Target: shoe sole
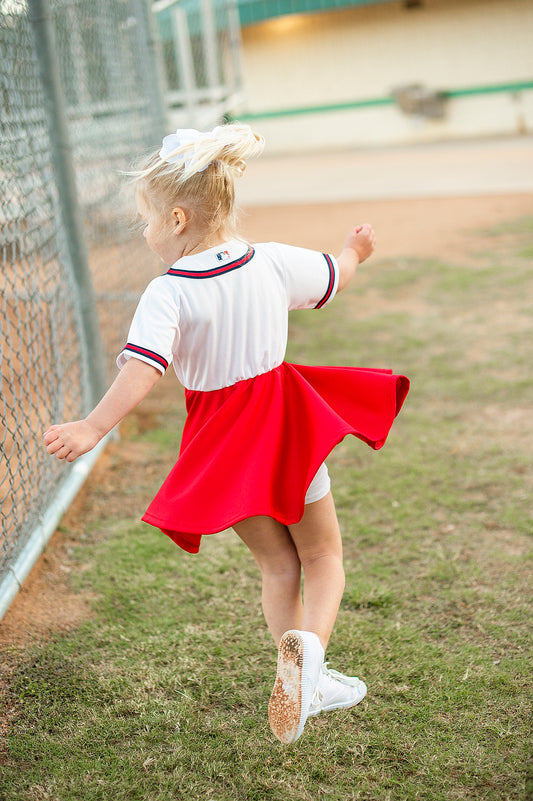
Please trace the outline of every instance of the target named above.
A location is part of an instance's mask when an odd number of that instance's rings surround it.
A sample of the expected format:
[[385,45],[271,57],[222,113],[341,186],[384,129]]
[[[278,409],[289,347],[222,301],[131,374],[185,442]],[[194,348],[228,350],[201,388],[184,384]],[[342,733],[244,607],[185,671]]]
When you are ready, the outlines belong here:
[[296,741],[302,733],[308,716],[311,699],[302,689],[302,675],[307,661],[305,644],[303,639],[297,632],[291,631],[284,634],[280,642],[278,654],[277,673],[269,704],[268,714],[270,726],[275,736],[284,744],[290,744]]

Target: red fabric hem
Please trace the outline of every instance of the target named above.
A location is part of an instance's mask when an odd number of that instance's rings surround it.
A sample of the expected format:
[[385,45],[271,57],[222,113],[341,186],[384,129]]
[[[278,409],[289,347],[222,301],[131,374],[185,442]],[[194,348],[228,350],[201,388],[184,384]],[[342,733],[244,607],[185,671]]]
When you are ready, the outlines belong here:
[[[234,525],[251,516],[270,516],[283,525],[289,526],[298,522],[302,519],[305,509],[305,493],[299,509],[294,515],[287,515],[270,507],[263,509],[256,509],[253,513],[231,519],[222,524],[215,530],[207,532],[196,525],[183,522],[184,530],[176,531],[165,529],[169,521],[165,518],[160,518],[147,511],[141,519],[145,522],[158,528],[184,550],[190,553],[199,553],[201,536],[219,533],[233,527]],[[331,452],[351,431],[349,431],[339,439],[334,442],[327,450],[323,457],[319,459],[316,470],[312,471],[314,476],[320,466]]]
[[306,491],[320,465],[337,444],[349,433],[376,449],[381,448],[409,390],[409,380],[390,371],[364,368],[310,367],[284,363],[272,371],[227,388],[210,392],[186,392],[188,416],[183,433],[179,459],[143,517],[144,521],[158,527],[183,549],[191,553],[198,552],[202,535],[221,531],[248,517],[267,514],[287,526],[299,522],[304,512]]

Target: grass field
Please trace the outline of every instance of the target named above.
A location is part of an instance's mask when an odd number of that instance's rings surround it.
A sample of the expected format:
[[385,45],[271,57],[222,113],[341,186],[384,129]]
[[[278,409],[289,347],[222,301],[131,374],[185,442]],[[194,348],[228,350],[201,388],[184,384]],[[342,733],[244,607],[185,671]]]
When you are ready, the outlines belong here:
[[310,721],[297,744],[285,748],[271,735],[265,713],[275,670],[275,653],[261,617],[259,575],[242,543],[230,532],[205,539],[200,556],[189,557],[138,519],[174,458],[184,413],[169,375],[124,427],[124,440],[112,446],[80,502],[62,523],[68,547],[69,586],[90,609],[77,624],[35,643],[8,648],[2,688],[7,740],[0,758],[0,797],[6,801],[165,801],[187,799],[301,801],[412,801],[533,799],[533,787],[525,788],[531,730],[532,447],[533,223],[522,219],[513,225],[487,231],[485,251],[469,255],[468,264],[409,259],[382,261],[363,268],[356,283],[323,312],[294,314],[288,358],[296,362],[389,366],[412,377],[412,391],[384,449],[376,454],[352,438],[342,443],[328,460],[345,544],[346,591],[328,653],[332,667],[363,677],[369,688],[367,699],[352,711],[325,714]]

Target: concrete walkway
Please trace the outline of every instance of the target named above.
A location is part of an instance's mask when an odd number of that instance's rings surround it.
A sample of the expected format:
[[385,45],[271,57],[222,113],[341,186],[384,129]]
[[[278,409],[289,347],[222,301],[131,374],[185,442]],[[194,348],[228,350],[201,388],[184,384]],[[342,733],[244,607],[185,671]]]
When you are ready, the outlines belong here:
[[311,203],[378,199],[473,196],[533,193],[533,136],[437,143],[399,147],[297,155],[269,156],[267,150],[261,159],[251,160],[243,180],[237,182],[239,203],[244,206]]

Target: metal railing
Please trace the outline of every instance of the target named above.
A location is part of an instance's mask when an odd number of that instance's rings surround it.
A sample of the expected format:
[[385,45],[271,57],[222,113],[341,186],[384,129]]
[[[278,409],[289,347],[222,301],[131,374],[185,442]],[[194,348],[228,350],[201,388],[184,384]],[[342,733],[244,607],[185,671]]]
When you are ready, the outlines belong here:
[[244,101],[243,86],[242,45],[238,0],[156,0],[153,6],[157,21],[161,45],[167,90],[166,97],[170,117],[176,127],[193,127],[205,130],[218,123],[225,115],[239,107]]

